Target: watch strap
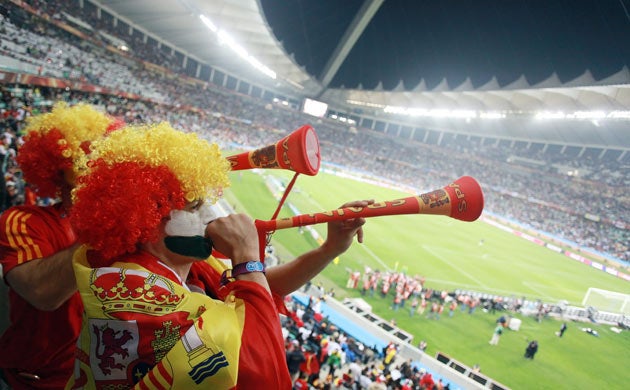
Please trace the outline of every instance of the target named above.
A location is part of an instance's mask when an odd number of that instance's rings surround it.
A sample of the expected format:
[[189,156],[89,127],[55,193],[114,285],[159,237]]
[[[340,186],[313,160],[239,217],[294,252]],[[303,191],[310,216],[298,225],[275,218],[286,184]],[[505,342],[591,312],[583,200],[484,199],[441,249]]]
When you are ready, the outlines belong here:
[[254,272],[260,272],[265,273],[266,268],[263,262],[254,260],[238,264],[231,269],[228,269],[223,272],[221,278],[221,282],[220,282],[222,286],[234,280],[236,276]]

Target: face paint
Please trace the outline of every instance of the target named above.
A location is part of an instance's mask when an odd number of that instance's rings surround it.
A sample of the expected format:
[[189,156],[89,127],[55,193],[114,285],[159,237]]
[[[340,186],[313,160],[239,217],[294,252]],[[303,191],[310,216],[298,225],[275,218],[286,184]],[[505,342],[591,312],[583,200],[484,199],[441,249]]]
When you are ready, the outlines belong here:
[[165,227],[166,234],[170,236],[183,236],[187,237],[196,236],[204,236],[206,225],[217,217],[209,203],[204,203],[197,209],[193,211],[179,210],[173,210],[170,214],[170,218]]
[[218,218],[218,215],[217,215],[209,202],[204,202],[198,209],[198,211],[200,218],[205,226],[206,225],[212,221]]

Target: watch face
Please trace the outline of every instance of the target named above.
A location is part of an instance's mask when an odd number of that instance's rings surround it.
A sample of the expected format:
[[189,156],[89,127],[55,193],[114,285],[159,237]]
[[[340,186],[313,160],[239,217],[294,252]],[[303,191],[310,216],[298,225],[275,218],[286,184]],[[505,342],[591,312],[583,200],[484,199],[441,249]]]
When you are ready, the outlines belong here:
[[262,263],[260,262],[248,262],[246,265],[246,267],[247,271],[252,272],[260,272],[264,271],[264,267]]

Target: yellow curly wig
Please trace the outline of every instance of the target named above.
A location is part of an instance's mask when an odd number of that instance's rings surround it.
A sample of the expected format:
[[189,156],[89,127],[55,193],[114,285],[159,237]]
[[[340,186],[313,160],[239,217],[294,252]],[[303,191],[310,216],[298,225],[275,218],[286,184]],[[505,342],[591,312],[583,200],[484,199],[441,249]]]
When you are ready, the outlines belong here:
[[182,187],[186,201],[190,202],[199,199],[208,199],[214,203],[221,194],[222,189],[229,186],[228,172],[230,171],[230,164],[222,155],[218,145],[199,138],[196,133],[186,133],[173,129],[169,123],[164,122],[155,125],[134,127],[132,126],[113,132],[106,137],[92,142],[90,160],[101,159],[110,165],[126,162],[136,162],[152,167],[165,166],[175,175]]
[[187,202],[206,199],[214,203],[229,184],[230,163],[223,158],[217,144],[211,144],[195,135],[174,130],[167,122],[152,126],[124,128],[92,143],[90,158],[82,175],[77,178],[77,184],[72,194],[74,203],[71,215],[71,220],[80,241],[88,244],[101,255],[104,266],[121,254],[134,252],[139,244],[153,241],[158,238],[160,223],[174,210],[183,209]]
[[110,129],[113,119],[89,105],[83,103],[71,106],[64,102],[58,102],[53,108],[51,112],[27,118],[27,125],[24,130],[26,134],[24,145],[19,148],[17,160],[27,181],[35,186],[40,196],[54,196],[64,181],[63,171],[71,171],[76,177],[85,158],[90,142],[102,137]]

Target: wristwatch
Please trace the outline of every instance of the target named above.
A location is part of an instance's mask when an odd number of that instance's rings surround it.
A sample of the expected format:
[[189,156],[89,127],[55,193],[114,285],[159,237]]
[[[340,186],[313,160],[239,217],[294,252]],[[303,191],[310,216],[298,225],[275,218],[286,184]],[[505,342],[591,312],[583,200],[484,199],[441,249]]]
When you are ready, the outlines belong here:
[[231,269],[228,269],[223,272],[221,278],[221,282],[220,282],[222,286],[234,280],[236,276],[254,272],[260,272],[265,273],[265,266],[262,262],[255,260],[250,261],[238,264]]

